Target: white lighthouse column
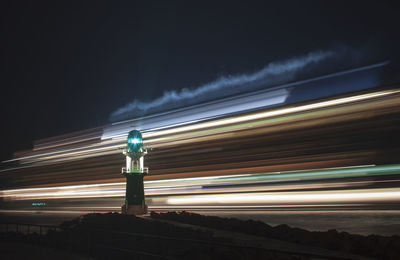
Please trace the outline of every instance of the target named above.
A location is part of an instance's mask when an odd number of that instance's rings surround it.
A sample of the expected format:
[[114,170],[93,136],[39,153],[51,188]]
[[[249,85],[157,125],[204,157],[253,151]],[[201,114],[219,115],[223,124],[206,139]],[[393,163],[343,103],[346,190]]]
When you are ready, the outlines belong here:
[[126,171],[129,172],[131,171],[132,167],[132,160],[130,156],[126,156]]

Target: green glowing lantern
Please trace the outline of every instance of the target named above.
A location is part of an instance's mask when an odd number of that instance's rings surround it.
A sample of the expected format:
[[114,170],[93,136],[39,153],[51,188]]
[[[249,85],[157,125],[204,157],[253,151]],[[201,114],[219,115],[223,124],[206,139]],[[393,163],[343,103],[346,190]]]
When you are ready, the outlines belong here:
[[128,133],[127,143],[126,152],[131,155],[137,154],[141,154],[140,155],[144,152],[143,141],[141,133],[137,130],[133,130]]

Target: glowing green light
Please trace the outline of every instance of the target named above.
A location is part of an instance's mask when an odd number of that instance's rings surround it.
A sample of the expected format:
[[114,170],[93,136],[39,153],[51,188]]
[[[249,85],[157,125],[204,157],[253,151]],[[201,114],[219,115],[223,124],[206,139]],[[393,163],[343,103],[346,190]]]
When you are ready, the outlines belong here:
[[137,144],[143,141],[141,141],[141,140],[137,138],[132,138],[134,139],[129,139],[128,142],[133,144]]
[[144,150],[143,145],[143,141],[141,133],[137,130],[133,130],[129,132],[127,142],[127,152],[130,153],[142,153]]
[[32,206],[46,206],[46,203],[44,202],[32,202]]

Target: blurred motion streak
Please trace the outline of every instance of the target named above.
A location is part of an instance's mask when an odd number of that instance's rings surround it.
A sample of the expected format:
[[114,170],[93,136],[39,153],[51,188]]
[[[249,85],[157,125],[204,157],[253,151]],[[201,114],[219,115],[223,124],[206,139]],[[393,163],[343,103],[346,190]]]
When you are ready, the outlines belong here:
[[[218,102],[207,106],[195,106],[190,108],[116,123],[67,135],[37,141],[32,150],[16,153],[14,159],[3,162],[0,174],[0,198],[1,212],[88,212],[118,210],[124,198],[125,184],[119,168],[125,164],[119,150],[125,141],[127,133],[134,128],[143,131],[144,144],[152,149],[148,156],[150,174],[145,177],[145,192],[150,210],[234,209],[238,210],[257,209],[344,207],[397,209],[400,201],[400,160],[398,156],[400,148],[400,90],[391,86],[373,90],[365,90],[351,94],[345,94],[294,103],[284,103],[291,95],[291,89],[272,90],[264,93],[261,99],[254,94]],[[249,110],[244,108],[247,102]]]

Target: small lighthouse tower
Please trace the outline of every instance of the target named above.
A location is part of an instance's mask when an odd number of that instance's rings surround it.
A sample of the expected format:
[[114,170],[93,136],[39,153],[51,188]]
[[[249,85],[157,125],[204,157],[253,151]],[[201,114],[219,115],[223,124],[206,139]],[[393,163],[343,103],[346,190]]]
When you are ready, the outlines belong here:
[[147,205],[145,204],[144,187],[143,180],[144,176],[148,173],[148,168],[144,167],[144,157],[147,153],[147,149],[143,148],[143,140],[140,131],[136,130],[131,130],[128,135],[126,148],[123,149],[123,153],[126,157],[126,167],[122,167],[122,173],[126,178],[126,190],[125,203],[122,207],[122,214],[141,215],[147,213]]

